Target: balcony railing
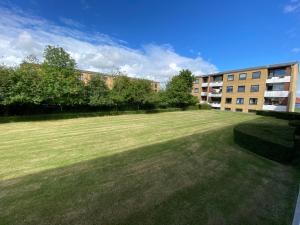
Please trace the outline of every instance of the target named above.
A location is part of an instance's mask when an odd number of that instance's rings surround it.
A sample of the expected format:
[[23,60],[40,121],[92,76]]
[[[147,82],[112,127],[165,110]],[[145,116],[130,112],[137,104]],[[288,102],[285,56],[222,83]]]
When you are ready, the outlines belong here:
[[201,92],[201,96],[207,96],[207,92]]
[[290,82],[290,78],[292,77],[288,76],[285,76],[283,77],[271,77],[266,80],[266,83],[283,83]]
[[212,97],[222,97],[222,93],[216,93],[212,92],[214,93],[209,93],[209,95],[207,96]]
[[208,87],[208,83],[202,83],[201,86],[204,87]]
[[215,102],[209,104],[212,106],[210,107],[219,108],[221,107],[221,103]]
[[263,110],[278,111],[283,112],[287,111],[287,106],[281,105],[268,105],[264,104],[263,106]]
[[209,85],[211,87],[218,87],[223,86],[223,81],[213,81],[215,82],[210,82]]
[[288,97],[289,93],[289,91],[265,91],[264,97]]

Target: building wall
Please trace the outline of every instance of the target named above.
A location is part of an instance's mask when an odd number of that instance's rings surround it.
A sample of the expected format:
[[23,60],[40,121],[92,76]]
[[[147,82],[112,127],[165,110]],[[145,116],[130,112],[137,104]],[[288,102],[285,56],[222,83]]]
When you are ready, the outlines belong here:
[[[268,69],[263,69],[259,70],[252,70],[241,72],[229,73],[234,75],[234,80],[229,82],[227,78],[229,74],[224,74],[223,79],[223,90],[221,104],[221,109],[225,111],[225,108],[230,108],[233,112],[237,109],[242,109],[244,113],[249,111],[247,110],[261,110],[264,102],[264,94],[266,87],[266,81],[268,74]],[[261,72],[260,79],[252,79],[252,72]],[[251,85],[259,85],[259,92],[251,92]],[[249,98],[257,98],[257,105],[249,105]],[[247,75],[246,80],[239,80],[239,74],[246,73]],[[233,86],[233,93],[226,93],[227,86]],[[236,102],[237,98],[244,98],[244,104],[237,104]],[[245,86],[245,92],[238,92],[238,86]],[[232,104],[226,104],[226,98],[232,98]]]
[[291,73],[290,90],[289,101],[288,106],[288,110],[292,112],[296,111],[295,110],[296,95],[297,91],[297,83],[299,71],[299,66],[300,65],[296,64],[291,67]]
[[[289,92],[289,97],[282,102],[287,102],[287,111],[294,111],[295,107],[297,88],[297,82],[299,70],[298,63],[293,63],[289,64],[279,64],[275,65],[267,66],[238,70],[215,74],[209,75],[200,76],[196,77],[199,81],[199,83],[194,83],[193,88],[192,94],[198,97],[200,104],[203,100],[202,94],[206,95],[207,102],[212,102],[209,96],[209,92],[211,91],[210,83],[213,82],[213,77],[222,75],[223,77],[222,94],[220,108],[222,110],[230,109],[232,111],[236,111],[238,108],[244,112],[248,112],[252,110],[261,110],[265,108],[269,108],[268,105],[264,105],[265,101],[265,92],[267,89],[267,85],[268,74],[270,70],[275,69],[286,68],[286,76],[290,76],[290,82],[284,83],[284,90]],[[208,77],[208,85],[206,94],[202,92],[203,77]],[[259,79],[252,79],[252,72],[260,72],[261,74]],[[251,92],[251,85],[259,85],[259,92]],[[246,73],[247,75],[246,80],[240,80],[238,75],[242,73]],[[257,98],[257,104],[255,105],[249,104],[250,98]],[[245,92],[238,92],[238,86],[245,86]],[[244,104],[237,104],[237,98],[244,98]],[[233,93],[227,93],[227,89],[228,85],[233,87]],[[229,73],[230,74],[234,75],[234,80],[229,82],[228,77]],[[231,104],[226,104],[226,98],[231,98],[232,100]],[[194,92],[195,88],[199,88],[199,93]],[[273,85],[276,83],[270,83],[269,85]],[[269,103],[270,98],[266,98],[267,99]],[[271,110],[276,110],[274,109],[268,109]]]

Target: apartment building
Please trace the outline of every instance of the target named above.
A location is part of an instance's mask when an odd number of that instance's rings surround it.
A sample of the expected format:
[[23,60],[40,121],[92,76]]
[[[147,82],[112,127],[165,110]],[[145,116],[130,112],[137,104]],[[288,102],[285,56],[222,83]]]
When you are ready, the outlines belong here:
[[[113,87],[114,79],[118,76],[106,74],[89,71],[80,70],[81,76],[81,80],[85,83],[86,83],[90,80],[92,76],[99,75],[97,76],[102,76],[102,77],[106,84],[109,89],[112,89]],[[155,81],[150,80],[152,89],[153,90],[156,92],[158,92],[160,89],[160,83]],[[136,78],[130,78],[133,79],[138,79]]]
[[266,110],[290,112],[294,112],[296,99],[298,72],[299,74],[298,62],[293,62],[287,63],[261,66],[250,68],[234,70],[205,75],[201,76],[197,76],[193,86],[193,95],[199,98],[200,103],[208,103],[215,109],[240,112],[254,112],[257,110]]

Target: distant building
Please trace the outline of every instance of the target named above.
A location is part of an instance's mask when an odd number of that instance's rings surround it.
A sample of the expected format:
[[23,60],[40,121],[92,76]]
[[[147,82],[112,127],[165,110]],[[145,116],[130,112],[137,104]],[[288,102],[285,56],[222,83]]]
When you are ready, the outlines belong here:
[[[90,71],[80,70],[81,76],[81,80],[85,83],[86,83],[90,80],[92,76],[102,76],[104,81],[105,81],[109,89],[112,89],[113,87],[114,79],[118,76],[112,75],[101,73]],[[156,92],[158,92],[160,89],[160,83],[155,81],[150,80],[152,89]],[[138,79],[136,78],[129,78],[132,79]]]
[[296,98],[298,73],[299,73],[298,62],[293,62],[289,63],[285,63],[272,65],[268,65],[222,72],[200,76],[197,76],[193,86],[193,95],[198,97],[200,103],[205,102],[209,104],[215,109],[219,109],[228,111],[247,112],[253,112],[257,110],[286,111],[293,112],[295,107]]

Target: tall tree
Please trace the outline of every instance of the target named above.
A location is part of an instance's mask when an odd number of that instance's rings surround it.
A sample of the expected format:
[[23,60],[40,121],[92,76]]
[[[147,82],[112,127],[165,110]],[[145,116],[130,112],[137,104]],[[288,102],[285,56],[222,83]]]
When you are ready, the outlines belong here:
[[191,71],[187,70],[183,70],[179,72],[179,75],[174,76],[168,83],[166,87],[166,90],[164,94],[165,95],[165,99],[169,105],[179,107],[184,107],[189,105],[196,104],[197,100],[191,93],[194,80],[194,76],[193,76]]
[[63,48],[59,47],[47,46],[44,52],[44,56],[43,69],[45,74],[43,81],[43,96],[46,103],[59,105],[61,108],[65,105],[73,105],[80,104],[84,103],[83,96],[84,87],[82,82],[80,80],[80,73],[76,69],[76,65],[75,60],[70,57],[70,56]]

